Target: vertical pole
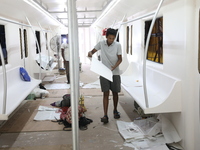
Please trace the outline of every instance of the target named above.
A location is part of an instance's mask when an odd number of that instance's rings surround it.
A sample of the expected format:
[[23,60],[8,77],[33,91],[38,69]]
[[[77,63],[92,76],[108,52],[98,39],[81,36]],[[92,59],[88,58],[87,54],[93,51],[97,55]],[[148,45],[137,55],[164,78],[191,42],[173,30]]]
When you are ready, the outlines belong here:
[[70,74],[71,92],[71,98],[72,116],[72,125],[73,143],[73,149],[75,150],[79,150],[79,135],[78,112],[79,93],[79,58],[78,39],[78,27],[76,11],[76,1],[74,0],[68,0],[67,4],[68,6],[68,17],[69,35],[69,40],[70,58]]
[[7,95],[7,77],[5,64],[3,52],[1,45],[1,42],[0,45],[0,53],[2,65],[3,77],[4,88],[2,89],[4,89],[3,96],[3,106],[2,104],[3,109],[2,110],[2,114],[6,114],[6,109]]
[[125,14],[124,17],[123,17],[119,27],[116,35],[115,41],[116,41],[119,34],[119,31],[124,20],[126,16]]
[[[45,47],[46,47],[47,44],[47,39],[46,39],[46,36],[44,30],[42,29],[42,27],[40,23],[37,24],[39,25],[42,32],[45,40],[45,44],[46,44]],[[48,48],[48,65],[49,65],[49,62],[50,62],[50,53]],[[49,67],[49,66],[48,66]],[[48,68],[49,69],[49,68]]]
[[149,43],[153,27],[155,23],[156,18],[159,11],[164,0],[161,0],[158,6],[152,21],[151,24],[148,34],[147,41],[146,39],[146,44],[144,53],[143,64],[143,85],[145,100],[146,108],[149,108],[148,96],[147,92],[146,81],[146,61],[147,53],[149,45]]
[[32,26],[28,18],[26,16],[26,19],[28,22],[30,26],[32,31],[37,45],[39,52],[40,66],[39,78],[41,81],[41,50],[39,46],[39,44],[34,31]]

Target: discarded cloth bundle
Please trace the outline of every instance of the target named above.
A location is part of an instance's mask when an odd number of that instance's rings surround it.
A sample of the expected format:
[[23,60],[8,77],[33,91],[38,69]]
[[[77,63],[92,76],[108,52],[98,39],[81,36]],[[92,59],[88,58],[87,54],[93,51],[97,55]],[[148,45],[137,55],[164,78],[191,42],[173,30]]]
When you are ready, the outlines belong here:
[[[58,122],[59,124],[63,124],[64,126],[63,130],[66,131],[71,131],[72,117],[71,111],[71,107],[63,107],[58,111],[61,112],[59,121],[57,118],[56,121],[51,121],[54,122]],[[79,113],[78,112],[79,118],[79,127],[81,130],[85,130],[87,129],[87,125],[91,123],[92,122],[94,121],[90,119],[85,117],[84,113],[84,109],[79,105],[78,107]]]

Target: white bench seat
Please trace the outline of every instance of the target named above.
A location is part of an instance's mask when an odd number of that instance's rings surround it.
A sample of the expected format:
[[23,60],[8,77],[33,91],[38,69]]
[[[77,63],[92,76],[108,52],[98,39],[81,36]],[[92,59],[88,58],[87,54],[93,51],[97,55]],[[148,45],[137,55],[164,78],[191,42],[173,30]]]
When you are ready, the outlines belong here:
[[181,110],[181,82],[180,80],[168,75],[158,71],[151,68],[147,68],[146,73],[147,79],[146,77],[146,82],[149,106],[148,108],[146,107],[144,93],[143,87],[142,72],[142,66],[133,62],[132,62],[127,69],[121,76],[122,85],[127,92],[132,96],[139,106],[143,109],[145,114],[159,113],[180,112]]
[[17,108],[20,104],[31,92],[31,91],[41,83],[41,80],[38,80],[31,77],[31,81],[29,82],[24,81],[21,79],[19,70],[20,66],[7,70],[7,93],[6,108],[6,112],[7,113],[3,114],[3,87],[3,74],[1,71],[0,76],[0,120],[7,120],[9,115]]

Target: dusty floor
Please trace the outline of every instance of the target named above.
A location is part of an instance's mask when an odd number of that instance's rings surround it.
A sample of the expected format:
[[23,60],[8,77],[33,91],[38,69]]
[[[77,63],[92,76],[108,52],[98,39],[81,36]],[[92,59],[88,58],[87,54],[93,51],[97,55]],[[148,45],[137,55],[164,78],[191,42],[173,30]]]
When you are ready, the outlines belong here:
[[[102,100],[102,95],[96,95],[93,93],[91,97],[85,96],[85,105],[87,109],[86,116],[94,121],[88,125],[88,129],[84,131],[79,130],[79,142],[80,150],[115,150],[119,149],[128,150],[133,150],[133,148],[123,146],[124,140],[120,135],[117,128],[116,121],[113,117],[112,110],[113,112],[112,97],[110,95],[109,112],[109,123],[105,125],[100,122],[100,117],[104,116],[103,115]],[[72,146],[72,131],[43,131],[37,132],[27,132],[5,133],[0,133],[0,149],[7,150],[45,150],[43,149],[50,150],[69,150],[73,149]],[[139,116],[133,111],[134,107],[134,102],[132,98],[122,88],[122,93],[119,97],[119,105],[117,110],[121,112],[121,116],[120,120],[129,122]],[[80,81],[84,83],[84,84],[88,83],[92,83],[98,79],[98,75],[94,73],[89,70],[90,65],[82,64],[82,71],[80,74]],[[64,74],[63,76],[58,76],[61,77],[57,79],[52,83],[65,83],[66,79]],[[55,99],[53,96],[48,98]],[[62,92],[60,96],[62,98]],[[23,105],[20,106],[23,107]]]

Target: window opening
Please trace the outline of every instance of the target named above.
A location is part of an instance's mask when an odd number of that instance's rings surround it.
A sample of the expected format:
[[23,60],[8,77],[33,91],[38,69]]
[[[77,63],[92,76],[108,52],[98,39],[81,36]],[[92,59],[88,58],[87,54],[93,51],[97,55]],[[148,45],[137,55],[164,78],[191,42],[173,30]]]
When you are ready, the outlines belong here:
[[28,57],[28,46],[27,33],[26,29],[24,29],[24,35],[23,33],[24,37],[24,45],[25,53],[25,57]]
[[130,53],[132,56],[132,39],[133,33],[132,35],[133,30],[133,26],[131,24],[130,31]]
[[[36,54],[38,54],[39,53],[39,49],[40,49],[40,53],[41,51],[40,38],[40,32],[39,31],[35,31],[35,34],[38,42],[38,46],[36,42]],[[38,47],[39,44],[39,48]]]
[[[5,29],[4,25],[0,25],[0,45],[2,49],[4,57],[5,64],[8,64],[8,60],[7,62],[8,59],[7,57],[8,55],[7,56],[6,42],[5,33]],[[0,59],[0,66],[2,66],[1,56]]]
[[19,27],[19,31],[20,41],[20,47],[21,59],[23,59],[23,55],[22,42],[22,32],[20,28]]
[[127,26],[127,38],[126,42],[127,40],[126,47],[126,51],[128,55],[129,51],[129,26]]
[[46,45],[46,50],[48,50],[48,38],[47,33],[45,33]]
[[[147,58],[145,59],[152,61],[162,64],[163,64],[163,17],[159,18],[157,18],[154,25],[151,35],[148,49],[147,54]],[[145,43],[146,45],[146,41],[147,39],[148,33],[152,20],[148,21],[146,21],[145,24]]]

